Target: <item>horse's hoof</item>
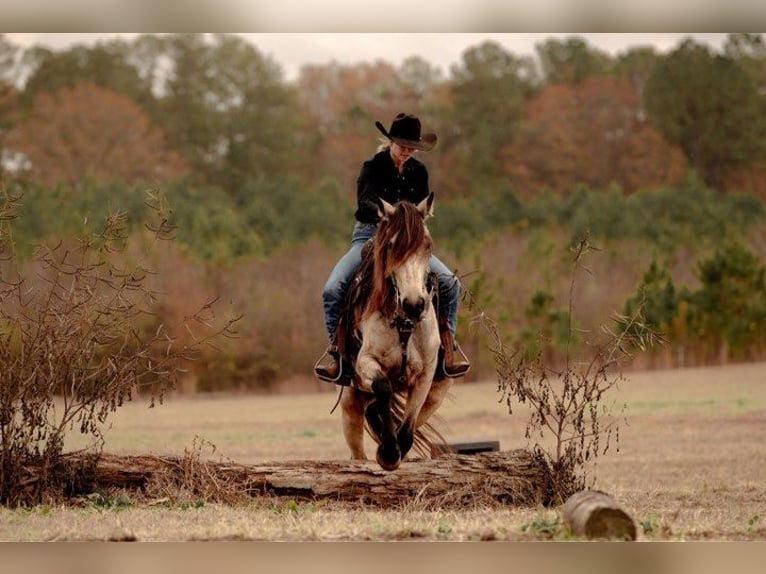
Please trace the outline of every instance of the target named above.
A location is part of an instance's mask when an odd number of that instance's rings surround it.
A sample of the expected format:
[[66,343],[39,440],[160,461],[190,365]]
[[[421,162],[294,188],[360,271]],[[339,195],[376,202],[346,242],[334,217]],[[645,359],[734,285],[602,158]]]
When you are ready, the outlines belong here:
[[393,449],[391,452],[387,452],[381,445],[376,452],[376,459],[381,468],[387,471],[392,471],[397,469],[401,463],[401,456],[398,448]]

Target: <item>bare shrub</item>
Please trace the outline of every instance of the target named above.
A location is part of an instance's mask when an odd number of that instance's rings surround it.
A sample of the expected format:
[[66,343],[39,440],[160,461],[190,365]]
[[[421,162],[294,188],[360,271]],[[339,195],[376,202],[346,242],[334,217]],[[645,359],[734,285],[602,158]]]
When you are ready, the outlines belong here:
[[[216,503],[232,505],[252,502],[249,487],[236,477],[236,473],[220,472],[220,468],[230,469],[242,467],[232,461],[221,457],[221,462],[217,463],[206,459],[216,451],[216,445],[196,435],[190,448],[185,448],[183,456],[179,459],[164,458],[160,461],[144,489],[145,494],[156,502],[162,501],[172,505],[185,505],[201,503]],[[204,451],[209,451],[209,456],[204,456]]]
[[[98,232],[85,231],[79,240],[39,246],[32,260],[23,271],[14,256],[10,222],[20,199],[5,194],[0,205],[0,217],[4,226],[0,238],[4,266],[0,284],[0,369],[4,378],[0,393],[0,503],[8,505],[38,503],[54,483],[53,471],[63,452],[66,432],[77,431],[90,437],[93,443],[87,448],[97,455],[103,447],[103,430],[111,413],[143,391],[149,393],[152,407],[172,387],[188,362],[220,336],[232,336],[237,317],[216,318],[215,301],[204,302],[197,312],[175,325],[158,324],[152,312],[158,295],[145,285],[150,269],[120,262],[119,254],[125,245],[126,217],[118,212],[108,217]],[[163,205],[152,196],[148,204],[157,220],[148,225],[156,240],[166,239],[170,232]],[[26,480],[34,469],[35,480]],[[176,338],[183,331],[183,341]]]
[[[531,353],[521,344],[510,346],[503,342],[493,320],[480,310],[474,320],[489,336],[491,350],[495,359],[499,391],[512,415],[515,403],[526,405],[531,409],[526,428],[526,438],[533,443],[533,453],[548,464],[551,473],[552,501],[562,503],[573,493],[583,489],[592,482],[587,475],[588,463],[594,463],[598,456],[607,452],[613,439],[619,443],[619,419],[613,415],[616,404],[607,397],[623,378],[622,368],[635,353],[662,341],[661,337],[642,321],[642,305],[638,305],[631,316],[613,313],[611,326],[602,326],[598,339],[589,340],[589,333],[577,329],[573,322],[575,285],[579,272],[586,269],[582,260],[593,249],[586,236],[573,250],[573,255],[568,307],[568,333],[564,366],[553,365],[543,352],[545,344],[536,345],[537,352]],[[584,337],[589,357],[574,357],[571,350],[575,337]],[[471,309],[478,308],[467,291]]]

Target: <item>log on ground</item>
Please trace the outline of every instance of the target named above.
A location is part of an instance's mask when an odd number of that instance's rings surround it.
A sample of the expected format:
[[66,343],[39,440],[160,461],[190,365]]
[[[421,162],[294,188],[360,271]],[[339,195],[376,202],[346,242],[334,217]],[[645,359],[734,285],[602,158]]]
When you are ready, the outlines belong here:
[[424,506],[461,508],[468,504],[493,502],[505,505],[526,506],[551,503],[551,477],[549,467],[526,449],[471,455],[448,455],[437,459],[407,460],[394,472],[383,471],[374,461],[289,461],[250,465],[222,462],[201,461],[197,459],[153,456],[119,456],[104,454],[93,460],[68,455],[59,467],[67,497],[80,496],[96,491],[116,488],[140,491],[149,489],[153,481],[195,492],[203,498],[215,498],[215,493],[236,492],[252,497],[269,496],[289,497],[296,500],[326,500],[354,502],[388,507],[416,502]]
[[569,497],[561,508],[561,516],[574,535],[594,539],[625,540],[631,541],[636,539],[636,527],[634,521],[628,514],[618,507],[612,497],[600,491],[592,490],[585,490],[576,493]]

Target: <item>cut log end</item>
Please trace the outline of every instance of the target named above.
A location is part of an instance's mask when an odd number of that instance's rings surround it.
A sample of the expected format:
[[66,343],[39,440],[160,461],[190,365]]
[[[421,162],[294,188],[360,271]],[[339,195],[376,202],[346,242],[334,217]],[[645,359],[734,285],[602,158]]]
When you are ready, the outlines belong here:
[[574,535],[594,539],[622,540],[631,541],[636,540],[637,533],[634,521],[628,514],[618,507],[610,496],[600,491],[586,490],[574,494],[566,501],[561,510],[563,519]]
[[592,539],[629,540],[631,541],[636,539],[636,528],[632,519],[622,510],[618,508],[597,508],[591,514],[585,524],[585,534],[587,538]]

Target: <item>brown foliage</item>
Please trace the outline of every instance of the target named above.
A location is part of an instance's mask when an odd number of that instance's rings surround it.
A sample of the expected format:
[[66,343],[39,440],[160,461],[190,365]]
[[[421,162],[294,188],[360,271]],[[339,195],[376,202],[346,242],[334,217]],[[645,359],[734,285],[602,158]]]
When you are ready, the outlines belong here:
[[[534,442],[533,451],[551,467],[553,498],[562,503],[572,494],[586,487],[586,464],[607,452],[613,439],[619,441],[619,423],[611,417],[614,404],[608,402],[607,397],[623,378],[621,369],[637,350],[643,350],[663,341],[656,333],[642,323],[641,308],[631,317],[612,314],[614,328],[603,326],[601,337],[588,341],[586,347],[590,356],[576,357],[570,347],[579,328],[573,324],[575,289],[578,273],[584,269],[583,259],[592,247],[585,237],[573,251],[572,272],[569,289],[568,327],[569,337],[564,365],[559,367],[547,360],[543,352],[532,355],[523,348],[513,348],[504,342],[494,321],[480,309],[476,321],[489,337],[491,350],[495,358],[499,390],[512,415],[515,405],[526,405],[531,409],[526,428],[526,438]],[[478,308],[477,302],[471,298],[471,307]]]
[[684,174],[685,165],[681,151],[667,144],[645,118],[639,98],[626,79],[592,77],[576,85],[557,84],[548,86],[528,105],[525,121],[517,143],[500,151],[504,170],[517,184],[518,188],[533,193],[547,189],[560,193],[568,193],[578,183],[593,188],[602,188],[614,184],[619,184],[627,194],[640,189],[680,181]]
[[322,173],[330,175],[352,188],[361,162],[374,152],[378,137],[373,121],[378,120],[386,125],[397,112],[405,110],[416,113],[420,106],[420,100],[413,88],[405,84],[396,68],[383,60],[351,66],[343,66],[336,63],[306,66],[302,69],[298,84],[299,91],[320,139],[320,144],[316,161]]
[[151,125],[147,115],[137,104],[125,96],[97,86],[90,82],[80,82],[71,88],[65,88],[54,94],[42,93],[36,97],[31,116],[8,135],[8,147],[26,156],[32,174],[51,187],[62,181],[73,186],[87,177],[100,182],[119,180],[154,184],[180,178],[188,171],[182,159],[167,147],[164,135],[160,129]]
[[754,194],[766,204],[766,159],[765,159],[751,166],[738,168],[729,170],[723,177],[722,187],[727,191],[748,192]]
[[249,386],[267,387],[278,379],[300,374],[310,374],[312,365],[327,342],[322,323],[321,298],[322,287],[337,257],[316,239],[311,239],[304,244],[279,252],[267,261],[253,261],[230,271],[221,278],[222,297],[226,300],[237,301],[245,320],[240,334],[247,343],[241,351],[254,375],[244,382]]
[[[3,373],[3,383],[0,387],[0,504],[38,503],[45,494],[52,471],[63,454],[65,434],[76,431],[94,440],[87,453],[97,453],[102,447],[104,426],[112,413],[143,390],[150,388],[161,397],[164,390],[172,387],[187,363],[218,337],[232,335],[232,326],[239,318],[216,319],[211,301],[175,325],[153,324],[151,307],[158,295],[144,284],[149,271],[140,265],[121,265],[115,256],[124,246],[125,217],[118,213],[108,217],[101,232],[83,235],[78,241],[41,246],[25,272],[5,273],[0,280],[0,369]],[[13,250],[7,234],[1,234],[0,245],[12,268]],[[3,218],[11,218],[14,204],[7,199],[0,208]],[[29,468],[41,468],[38,478],[30,480]],[[186,341],[177,340],[176,333],[186,331]]]

